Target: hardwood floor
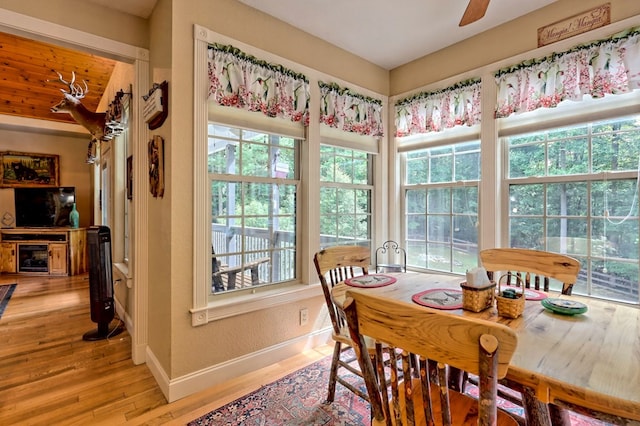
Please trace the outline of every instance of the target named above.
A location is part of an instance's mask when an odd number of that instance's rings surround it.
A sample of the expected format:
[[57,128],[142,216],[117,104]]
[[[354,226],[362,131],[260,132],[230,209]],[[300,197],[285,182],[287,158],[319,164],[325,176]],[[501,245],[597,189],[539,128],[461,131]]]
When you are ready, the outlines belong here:
[[168,404],[146,365],[134,365],[131,359],[131,339],[127,331],[106,340],[86,341],[82,339],[83,334],[98,327],[90,318],[88,275],[52,278],[1,274],[0,284],[18,283],[0,321],[0,425],[161,425],[165,424],[182,425],[208,412],[331,353],[332,346],[327,346],[301,354],[285,361]]

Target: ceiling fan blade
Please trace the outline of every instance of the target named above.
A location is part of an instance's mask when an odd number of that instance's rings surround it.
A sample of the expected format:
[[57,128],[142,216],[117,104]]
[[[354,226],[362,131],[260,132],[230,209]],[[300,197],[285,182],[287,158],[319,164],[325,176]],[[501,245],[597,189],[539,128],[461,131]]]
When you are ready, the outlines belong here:
[[489,0],[470,0],[468,5],[465,11],[459,24],[459,26],[464,26],[474,22],[482,18],[485,14],[489,4]]

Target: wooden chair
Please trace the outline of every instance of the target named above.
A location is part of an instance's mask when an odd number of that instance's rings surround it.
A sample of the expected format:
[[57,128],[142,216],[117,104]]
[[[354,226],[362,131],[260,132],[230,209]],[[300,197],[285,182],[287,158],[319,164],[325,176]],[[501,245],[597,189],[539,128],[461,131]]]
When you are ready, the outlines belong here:
[[518,248],[495,248],[482,250],[480,254],[481,264],[490,274],[491,279],[498,270],[508,274],[507,285],[520,285],[519,281],[512,277],[517,276],[523,281],[526,288],[532,288],[548,292],[550,279],[555,279],[563,283],[562,294],[570,295],[580,270],[580,264],[578,260],[568,256],[552,252]]
[[[514,331],[502,324],[472,319],[400,301],[392,300],[369,293],[348,291],[344,307],[348,325],[370,398],[373,425],[494,425],[519,425],[508,413],[497,409],[497,379],[505,376],[512,356],[517,345],[517,337]],[[480,400],[451,389],[448,385],[448,367],[469,371],[480,376]],[[375,370],[367,351],[363,335],[375,339],[377,353]],[[430,377],[427,359],[437,363],[437,377]],[[390,362],[383,359],[381,348],[383,344],[388,348],[386,355]]]
[[361,377],[362,373],[357,367],[355,355],[346,352],[353,346],[342,310],[334,304],[331,295],[331,289],[337,284],[348,278],[361,275],[367,275],[370,262],[370,251],[367,247],[351,245],[329,247],[318,252],[314,255],[314,262],[319,279],[322,286],[333,328],[332,337],[335,342],[331,366],[328,390],[327,402],[333,402],[335,395],[336,383],[340,383],[354,393],[368,401],[368,395],[339,376],[339,369],[343,368]]
[[[549,291],[549,282],[551,278],[563,282],[562,294],[570,295],[574,284],[577,280],[580,269],[580,261],[568,256],[551,252],[518,248],[494,248],[480,251],[481,265],[486,268],[491,279],[498,273],[507,275],[506,283],[520,286],[523,282],[525,288],[533,288],[537,290]],[[516,382],[504,379],[499,383],[516,392],[504,392],[499,389],[499,396],[524,407],[527,424],[544,425],[563,421],[568,422],[568,414],[556,405],[542,403],[536,398],[533,390]],[[475,382],[471,377],[469,381]]]

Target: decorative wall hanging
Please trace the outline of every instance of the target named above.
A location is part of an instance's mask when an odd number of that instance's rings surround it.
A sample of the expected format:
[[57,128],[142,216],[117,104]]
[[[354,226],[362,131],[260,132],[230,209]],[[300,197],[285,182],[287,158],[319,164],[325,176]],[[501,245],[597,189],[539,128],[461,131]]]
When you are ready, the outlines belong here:
[[133,197],[133,157],[128,155],[126,163],[126,183],[127,199],[132,201]]
[[70,82],[65,81],[60,73],[57,72],[59,79],[58,81],[66,85],[70,90],[60,89],[64,96],[62,100],[51,108],[51,112],[58,113],[67,113],[71,115],[77,123],[86,128],[91,133],[91,138],[87,150],[87,163],[95,163],[95,152],[96,144],[104,138],[104,133],[106,118],[106,113],[91,112],[82,104],[81,100],[88,91],[87,83],[83,79],[84,88],[75,82],[76,77],[75,72],[72,72],[72,78]]
[[160,127],[165,121],[168,116],[168,81],[164,81],[161,83],[154,83],[152,88],[147,95],[143,96],[144,103],[143,110],[144,121],[148,123],[148,129],[154,130]]
[[40,186],[53,187],[59,186],[59,155],[13,152],[0,152],[0,187],[36,187]]
[[368,136],[381,137],[384,133],[382,115],[382,101],[355,93],[346,88],[343,88],[334,83],[325,83],[320,81],[319,84],[321,96],[320,122],[330,127],[345,131]]
[[150,191],[153,196],[162,198],[164,193],[164,139],[160,136],[156,135],[148,142],[149,177]]
[[560,41],[592,30],[610,24],[610,3],[606,3],[590,10],[556,22],[538,29],[538,47],[540,47]]
[[128,93],[121,90],[116,93],[114,100],[110,103],[106,112],[104,135],[102,140],[106,141],[118,136],[123,132],[126,127],[124,112],[123,100],[125,96],[130,96],[132,92],[132,88]]
[[262,112],[265,116],[285,119],[307,125],[309,118],[309,83],[307,77],[288,69],[281,65],[268,63],[245,53],[239,49],[229,45],[212,44],[208,50],[209,98],[217,104],[257,112]]

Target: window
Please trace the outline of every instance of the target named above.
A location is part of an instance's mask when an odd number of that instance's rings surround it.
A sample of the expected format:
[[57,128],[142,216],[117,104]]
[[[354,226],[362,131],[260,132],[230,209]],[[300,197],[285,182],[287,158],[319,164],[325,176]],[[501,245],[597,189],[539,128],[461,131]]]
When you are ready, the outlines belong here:
[[220,293],[271,285],[296,279],[296,238],[299,147],[300,141],[291,137],[210,123],[208,127],[208,170],[210,182],[211,211],[212,271],[211,293]]
[[473,141],[405,152],[404,157],[405,174],[403,183],[405,222],[405,246],[407,250],[407,264],[412,267],[460,273],[477,265],[478,223],[478,183],[480,176],[480,141]]
[[[640,171],[640,116],[636,116],[556,128],[505,138],[508,161],[506,181],[508,185],[508,238],[511,246],[547,250],[567,254],[578,259],[582,266],[578,282],[573,288],[574,293],[597,296],[609,299],[638,303],[639,279],[638,273],[639,259],[638,175]],[[555,290],[561,289],[559,283],[555,283]]]
[[361,151],[325,145],[320,147],[320,179],[321,183],[320,192],[320,231],[321,247],[344,244],[357,244],[371,248],[372,228],[372,173],[373,155]]

